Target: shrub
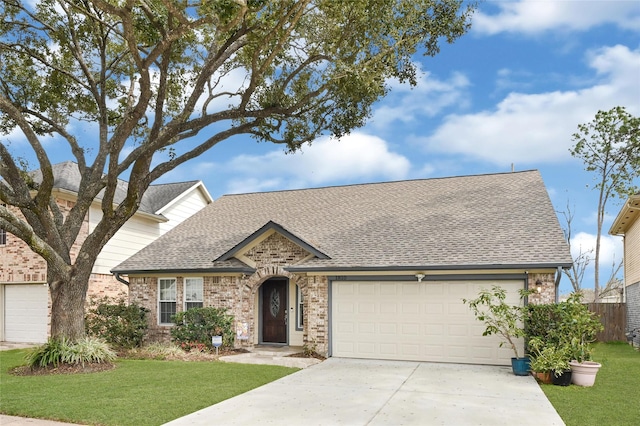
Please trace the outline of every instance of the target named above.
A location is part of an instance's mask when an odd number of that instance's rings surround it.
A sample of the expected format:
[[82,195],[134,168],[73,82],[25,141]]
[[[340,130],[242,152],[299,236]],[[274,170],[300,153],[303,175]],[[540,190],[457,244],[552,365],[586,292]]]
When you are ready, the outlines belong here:
[[92,299],[85,321],[87,334],[93,336],[104,338],[110,344],[118,348],[131,348],[141,346],[147,331],[148,325],[146,317],[148,310],[134,303],[127,304],[124,298],[116,299],[111,299],[107,297]]
[[57,367],[61,364],[80,364],[84,366],[85,363],[96,363],[111,362],[116,359],[116,354],[112,351],[107,342],[101,339],[91,338],[86,338],[82,339],[77,342],[71,342],[64,338],[50,338],[47,343],[31,350],[27,353],[26,358],[27,363],[31,368],[52,366]]
[[574,359],[582,362],[591,358],[591,343],[595,342],[596,333],[602,330],[602,325],[596,314],[589,312],[588,308],[581,302],[581,294],[573,294],[565,301],[557,304],[537,305],[528,305],[526,312],[526,324],[527,337],[532,340],[538,338],[547,347],[553,347],[557,350],[562,349],[569,360]]
[[172,339],[187,351],[193,349],[202,351],[201,343],[205,345],[207,349],[212,349],[211,337],[217,335],[223,336],[223,347],[232,347],[234,342],[233,321],[233,316],[227,314],[227,309],[221,308],[205,307],[207,308],[193,308],[176,314],[174,318],[175,327],[171,329]]
[[563,312],[560,304],[530,304],[526,306],[525,321],[525,329],[527,338],[531,339],[537,337],[547,344],[558,344],[560,339],[558,330],[563,319]]

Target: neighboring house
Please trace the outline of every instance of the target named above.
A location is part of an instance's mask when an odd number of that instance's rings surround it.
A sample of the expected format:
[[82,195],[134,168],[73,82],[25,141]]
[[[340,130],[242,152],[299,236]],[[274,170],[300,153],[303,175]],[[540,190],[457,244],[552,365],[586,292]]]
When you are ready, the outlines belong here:
[[518,290],[529,287],[540,291],[529,300],[554,302],[562,269],[572,265],[570,252],[538,171],[366,184],[224,196],[112,270],[130,278],[130,300],[150,309],[150,339],[169,339],[173,314],[193,306],[226,307],[236,320],[236,345],[249,348],[257,344],[306,346],[328,356],[493,364],[509,364],[512,353],[495,338],[482,336],[483,328],[461,299],[476,297],[479,290],[497,284],[507,289],[509,303],[519,303]]
[[634,345],[640,346],[640,219],[640,193],[630,197],[621,209],[609,231],[609,234],[623,237],[624,284],[625,288],[625,298],[627,309],[627,329],[631,331],[635,331]]
[[[128,292],[127,286],[116,279],[110,270],[208,204],[213,200],[200,180],[178,183],[152,185],[143,196],[138,212],[117,232],[100,253],[95,264],[89,285],[88,299],[93,296],[116,296]],[[46,281],[46,262],[30,250],[27,244],[10,234],[0,230],[0,294],[5,303],[0,303],[0,341],[27,342],[45,342],[50,330],[50,298]],[[54,197],[63,210],[68,211],[75,202],[81,176],[76,164],[71,161],[54,165]],[[76,243],[77,247],[91,231],[102,215],[98,198],[90,210]],[[122,180],[115,201],[123,200],[127,183]],[[33,172],[35,182],[41,181],[40,172]]]

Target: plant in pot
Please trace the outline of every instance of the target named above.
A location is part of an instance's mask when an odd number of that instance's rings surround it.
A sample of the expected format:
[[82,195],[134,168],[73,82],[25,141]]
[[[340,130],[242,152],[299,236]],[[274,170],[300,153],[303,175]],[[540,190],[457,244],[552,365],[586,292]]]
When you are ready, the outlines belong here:
[[[467,304],[473,313],[476,319],[484,323],[486,327],[482,335],[484,336],[497,335],[503,339],[500,343],[500,347],[506,344],[513,350],[514,356],[511,360],[512,364],[512,368],[515,375],[525,376],[529,374],[529,367],[530,359],[519,352],[517,339],[525,337],[525,331],[523,325],[524,312],[522,307],[509,304],[505,301],[506,297],[506,290],[498,286],[493,285],[491,290],[484,289],[480,291],[477,298],[469,300],[463,298],[463,303]],[[519,294],[523,300],[530,292],[522,290]]]
[[536,378],[543,383],[549,384],[554,382],[558,382],[571,376],[566,376],[561,379],[559,378],[570,372],[569,359],[569,350],[567,346],[561,346],[549,341],[544,341],[541,337],[537,336],[530,339],[528,343],[531,370],[535,373]]
[[571,296],[564,304],[564,320],[559,328],[559,335],[563,342],[568,346],[570,354],[570,360],[569,364],[572,370],[572,383],[581,386],[594,386],[596,375],[602,364],[592,361],[592,343],[595,341],[597,333],[603,330],[603,326],[596,314],[589,311],[587,307],[581,303],[581,294],[578,293]]

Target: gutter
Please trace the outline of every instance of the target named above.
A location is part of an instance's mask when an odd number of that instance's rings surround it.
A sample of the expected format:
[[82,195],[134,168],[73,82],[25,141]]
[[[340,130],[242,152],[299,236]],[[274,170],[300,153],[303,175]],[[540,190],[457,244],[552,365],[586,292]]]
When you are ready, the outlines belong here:
[[555,282],[555,303],[559,303],[559,286],[563,272],[562,267],[558,266],[557,271]]
[[124,284],[128,287],[130,286],[130,283],[124,279],[122,278],[120,274],[116,272],[114,275],[117,281],[118,281]]

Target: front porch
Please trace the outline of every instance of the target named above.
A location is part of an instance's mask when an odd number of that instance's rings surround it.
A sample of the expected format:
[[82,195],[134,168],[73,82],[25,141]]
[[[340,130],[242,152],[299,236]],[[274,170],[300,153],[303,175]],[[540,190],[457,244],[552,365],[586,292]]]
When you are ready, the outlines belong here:
[[322,360],[314,357],[290,356],[296,354],[301,354],[304,350],[302,346],[283,346],[257,345],[249,350],[250,352],[234,355],[219,356],[219,360],[225,362],[230,362],[250,364],[260,364],[275,365],[298,368],[305,368],[322,362]]

